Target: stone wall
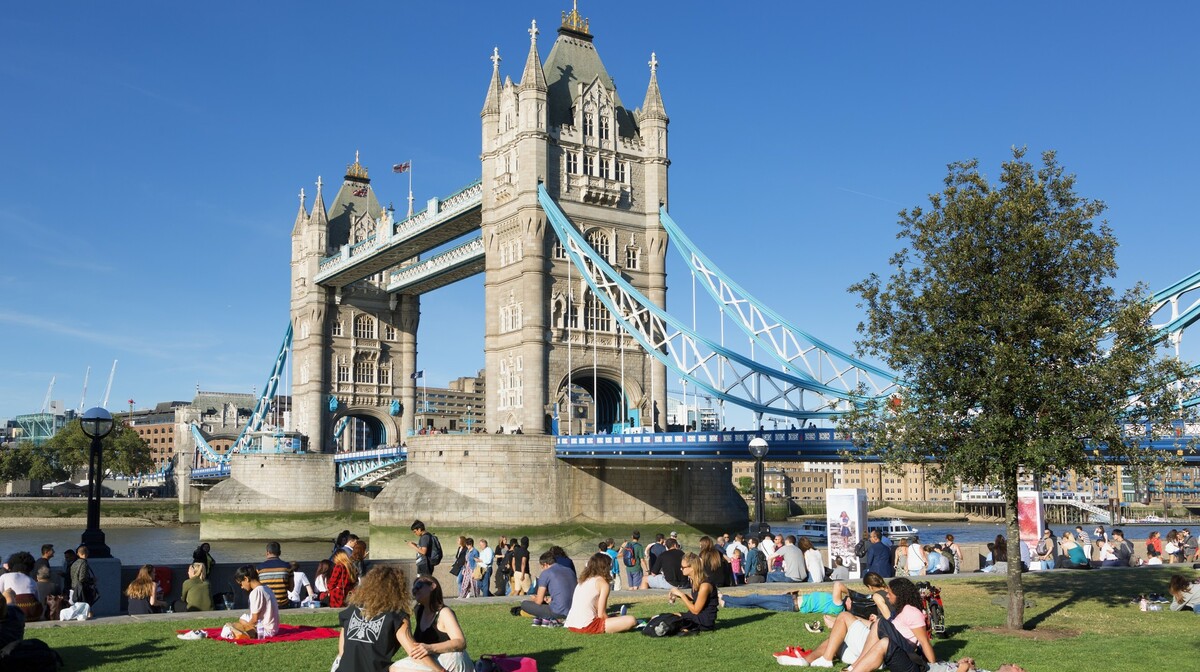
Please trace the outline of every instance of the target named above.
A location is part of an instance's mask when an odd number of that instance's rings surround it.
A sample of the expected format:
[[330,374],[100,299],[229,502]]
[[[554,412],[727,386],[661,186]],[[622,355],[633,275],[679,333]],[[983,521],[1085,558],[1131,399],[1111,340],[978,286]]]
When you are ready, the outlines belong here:
[[390,483],[370,505],[372,557],[408,557],[409,528],[414,519],[421,519],[430,529],[450,527],[468,528],[525,527],[584,521],[633,524],[685,522],[692,525],[740,529],[748,518],[746,503],[731,487],[729,463],[704,463],[594,460],[569,462],[555,458],[553,436],[479,435],[439,435],[410,438],[407,473]]

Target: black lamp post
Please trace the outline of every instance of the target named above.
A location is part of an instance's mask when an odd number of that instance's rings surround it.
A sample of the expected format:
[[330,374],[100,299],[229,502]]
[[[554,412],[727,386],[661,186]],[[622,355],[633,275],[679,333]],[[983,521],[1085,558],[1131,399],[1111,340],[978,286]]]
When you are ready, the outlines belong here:
[[88,478],[88,494],[87,527],[82,536],[82,544],[87,546],[90,558],[111,558],[111,552],[105,541],[105,536],[100,527],[100,499],[103,476],[102,459],[102,439],[110,433],[113,427],[113,420],[111,415],[105,408],[95,407],[86,411],[81,417],[81,425],[84,433],[91,439]]
[[764,476],[763,459],[769,451],[769,443],[760,437],[754,437],[749,444],[749,449],[755,460],[755,523],[753,533],[756,535],[761,534],[764,527],[765,514],[764,509]]

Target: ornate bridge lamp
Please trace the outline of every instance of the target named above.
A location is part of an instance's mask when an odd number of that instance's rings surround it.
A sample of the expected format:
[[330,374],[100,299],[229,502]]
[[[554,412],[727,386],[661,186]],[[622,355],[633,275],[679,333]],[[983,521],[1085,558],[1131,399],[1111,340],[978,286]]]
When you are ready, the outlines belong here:
[[103,477],[102,460],[102,439],[110,433],[114,423],[111,415],[105,408],[95,407],[86,411],[81,417],[82,431],[91,439],[88,478],[87,528],[82,535],[81,542],[88,547],[89,558],[111,558],[111,552],[105,541],[105,536],[100,527],[100,505],[101,485]]
[[466,408],[467,412],[467,432],[469,435],[472,431],[473,419],[473,406],[469,404]]
[[764,474],[763,461],[769,450],[769,443],[761,437],[755,437],[750,442],[748,447],[751,454],[755,459],[755,521],[753,533],[757,535],[761,533],[764,527],[765,514],[764,507]]

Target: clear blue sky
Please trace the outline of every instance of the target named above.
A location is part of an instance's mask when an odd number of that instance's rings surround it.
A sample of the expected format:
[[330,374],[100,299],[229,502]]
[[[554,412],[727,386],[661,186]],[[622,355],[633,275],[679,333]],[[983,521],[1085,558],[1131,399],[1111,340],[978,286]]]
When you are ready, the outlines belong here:
[[[288,323],[289,235],[301,186],[311,195],[318,174],[335,186],[359,149],[381,200],[403,210],[408,181],[387,171],[393,162],[412,160],[417,204],[479,178],[480,120],[494,45],[500,49],[502,74],[518,79],[527,52],[529,19],[538,19],[543,60],[570,0],[529,2],[193,3],[121,2],[16,3],[6,8],[0,52],[0,242],[0,419],[40,409],[51,376],[58,376],[53,398],[78,406],[86,367],[93,366],[87,406],[98,404],[113,359],[119,360],[109,408],[191,399],[196,389],[248,392],[262,386]],[[939,189],[948,162],[977,157],[993,179],[1012,145],[1055,150],[1084,195],[1104,200],[1120,244],[1118,286],[1162,287],[1197,270],[1198,82],[1200,10],[1192,3],[658,3],[581,0],[599,51],[627,106],[641,104],[653,50],[671,129],[671,214],[721,267],[768,304],[810,332],[849,349],[862,314],[845,288],[871,272],[888,274],[898,213]],[[482,281],[476,278],[424,298],[419,363],[434,386],[483,366]],[[671,266],[669,309],[689,316],[690,280]]]

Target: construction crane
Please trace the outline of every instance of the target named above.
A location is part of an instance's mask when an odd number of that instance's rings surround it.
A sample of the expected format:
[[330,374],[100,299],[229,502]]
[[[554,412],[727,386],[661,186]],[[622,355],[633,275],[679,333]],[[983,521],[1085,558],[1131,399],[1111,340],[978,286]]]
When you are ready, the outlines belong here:
[[102,408],[107,408],[115,373],[117,366],[118,360],[114,360],[103,399],[101,405]]
[[90,366],[88,366],[85,373],[85,378],[83,382],[83,387],[81,399],[78,410],[81,415],[85,409],[88,384],[90,376]]

